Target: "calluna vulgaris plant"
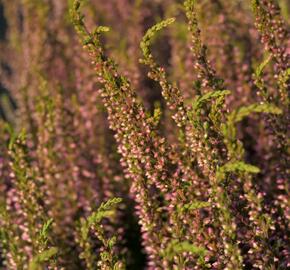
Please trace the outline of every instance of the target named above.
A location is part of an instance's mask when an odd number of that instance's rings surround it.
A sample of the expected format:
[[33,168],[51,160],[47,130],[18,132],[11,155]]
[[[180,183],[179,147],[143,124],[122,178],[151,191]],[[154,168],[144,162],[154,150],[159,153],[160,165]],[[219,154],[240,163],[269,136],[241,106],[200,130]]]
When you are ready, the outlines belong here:
[[290,48],[290,2],[286,0],[185,0],[153,0],[149,1],[135,0],[62,0],[0,0],[0,64],[0,269],[86,269],[90,270],[155,269],[218,269],[237,270],[242,269],[281,270],[290,268],[289,132]]

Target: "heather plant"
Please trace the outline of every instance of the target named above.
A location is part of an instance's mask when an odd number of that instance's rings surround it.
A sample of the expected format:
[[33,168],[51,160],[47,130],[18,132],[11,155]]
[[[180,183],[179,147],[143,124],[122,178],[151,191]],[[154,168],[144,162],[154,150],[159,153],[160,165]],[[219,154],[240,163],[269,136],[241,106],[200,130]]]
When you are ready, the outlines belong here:
[[173,269],[270,269],[288,269],[290,265],[289,236],[289,74],[289,21],[290,7],[287,1],[265,0],[242,1],[186,0],[143,1],[115,0],[70,0],[66,1],[50,0],[1,0],[0,5],[5,27],[0,36],[1,74],[0,99],[0,269]]

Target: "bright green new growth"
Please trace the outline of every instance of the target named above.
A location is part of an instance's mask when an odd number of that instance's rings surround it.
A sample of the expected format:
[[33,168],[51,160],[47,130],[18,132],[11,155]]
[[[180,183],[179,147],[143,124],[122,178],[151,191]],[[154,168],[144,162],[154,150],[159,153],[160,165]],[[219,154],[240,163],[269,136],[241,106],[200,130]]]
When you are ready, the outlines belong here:
[[154,127],[157,127],[160,122],[162,116],[162,112],[160,106],[160,104],[155,104],[154,112],[153,113],[153,117],[152,115],[151,120],[152,122]]
[[199,111],[203,105],[204,105],[213,99],[217,99],[221,97],[223,97],[230,94],[231,92],[228,90],[222,90],[218,91],[215,91],[209,92],[205,94],[202,96],[196,96],[196,97],[192,105],[192,109],[195,111]]
[[177,208],[177,211],[181,213],[183,212],[199,210],[200,209],[207,208],[211,206],[211,203],[202,201],[193,201],[195,202],[190,202],[192,203],[185,204]]
[[156,24],[148,30],[147,31],[145,35],[144,35],[140,44],[141,49],[143,53],[144,60],[141,61],[146,64],[147,64],[151,62],[152,60],[152,56],[151,52],[150,47],[157,33],[171,24],[175,21],[175,18],[170,18],[165,20],[164,20]]
[[[225,97],[231,93],[229,90],[218,90],[216,91],[212,91],[205,94],[201,96],[196,96],[192,104],[192,107],[188,114],[190,120],[191,119],[192,119],[196,126],[200,126],[201,115],[201,110],[205,107],[210,105],[210,112],[209,116],[212,121],[214,125],[216,125],[221,121],[220,116],[220,110],[224,103]],[[213,101],[213,104],[210,104],[211,101]]]
[[[116,243],[116,237],[107,238],[106,233],[101,223],[104,218],[111,218],[115,215],[115,211],[118,204],[122,202],[122,198],[112,198],[106,202],[101,204],[99,208],[94,212],[86,219],[81,218],[80,222],[79,233],[79,237],[78,242],[83,252],[80,254],[80,258],[85,260],[87,269],[92,270],[98,265],[103,269],[110,269],[119,270],[124,269],[122,261],[118,259],[114,252],[114,247]],[[93,246],[91,243],[90,232],[93,232],[95,236],[99,239],[102,244],[102,247],[100,252],[99,257],[93,253]],[[109,267],[107,268],[102,268],[103,267]]]
[[216,175],[217,175],[217,179],[223,180],[223,177],[224,179],[226,173],[242,172],[243,173],[252,173],[256,174],[260,172],[260,169],[255,166],[248,164],[245,163],[241,161],[236,161],[238,162],[229,162],[224,165],[223,166],[218,168]]
[[270,62],[272,58],[272,55],[268,55],[264,60],[265,61],[261,61],[263,62],[259,64],[255,71],[255,75],[259,78],[260,78],[263,72],[266,67]]
[[[221,125],[221,130],[224,136],[226,145],[227,145],[228,149],[231,153],[237,151],[235,150],[241,151],[241,147],[240,145],[237,149],[235,145],[237,143],[236,138],[236,132],[237,132],[235,124],[241,121],[246,117],[253,113],[258,113],[277,114],[281,114],[282,112],[283,111],[276,106],[272,104],[264,103],[266,104],[254,104],[247,106],[241,107],[233,111],[227,115],[227,121],[226,123]],[[240,155],[241,153],[237,154]]]
[[53,219],[51,218],[47,220],[48,221],[44,223],[39,233],[39,242],[40,242],[42,246],[46,246],[48,243],[48,239],[49,233],[51,229],[53,223]]
[[282,110],[276,106],[272,104],[254,104],[247,106],[239,108],[240,109],[235,110],[229,114],[228,119],[228,123],[233,123],[233,124],[241,121],[246,117],[253,113],[260,113],[277,114],[281,114],[282,112]]
[[58,249],[55,247],[48,248],[50,249],[45,250],[33,258],[29,265],[28,270],[40,270],[44,269],[44,263],[46,263],[52,259],[58,252]]
[[263,75],[264,70],[266,67],[270,62],[272,58],[272,55],[268,55],[258,66],[255,70],[254,75],[254,77],[255,81],[254,81],[256,85],[259,89],[261,91],[261,95],[262,95],[265,101],[266,101],[269,99],[266,87],[265,88],[265,83],[262,75]]
[[87,219],[88,224],[87,222],[88,227],[95,226],[93,225],[98,225],[103,218],[108,218],[115,214],[114,208],[115,210],[116,206],[122,202],[122,199],[120,198],[112,198],[106,202],[101,204],[97,211],[90,215]]
[[194,7],[195,3],[196,5],[196,0],[188,0],[184,1],[184,6],[188,8]]
[[174,256],[178,255],[184,252],[188,252],[188,253],[196,256],[199,258],[203,259],[207,253],[207,251],[206,249],[202,247],[198,247],[194,245],[187,241],[182,242],[178,242],[178,240],[172,240],[167,246],[163,252],[163,256],[164,256],[171,260],[175,257]]

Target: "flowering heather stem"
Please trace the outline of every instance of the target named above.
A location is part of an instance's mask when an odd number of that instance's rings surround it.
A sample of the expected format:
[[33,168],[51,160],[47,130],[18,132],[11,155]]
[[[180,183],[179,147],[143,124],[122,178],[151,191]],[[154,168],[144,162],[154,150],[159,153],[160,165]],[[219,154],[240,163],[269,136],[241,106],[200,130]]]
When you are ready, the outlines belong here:
[[[149,145],[153,147],[162,146],[163,140],[158,138],[151,129],[151,125],[147,123],[144,108],[137,100],[136,94],[132,90],[128,81],[117,73],[116,67],[112,60],[107,58],[104,53],[100,44],[99,37],[100,33],[109,30],[105,27],[98,27],[91,35],[86,29],[83,22],[83,18],[79,12],[80,2],[75,0],[74,10],[72,10],[72,16],[76,29],[84,41],[85,46],[88,50],[91,56],[99,78],[100,83],[104,84],[104,89],[100,90],[104,104],[108,111],[110,126],[116,133],[115,137],[119,145],[119,151],[122,156],[121,164],[124,163],[125,169],[128,173],[127,177],[131,178],[133,181],[131,190],[135,196],[137,203],[137,212],[139,216],[143,232],[143,238],[152,266],[161,267],[158,251],[161,245],[160,240],[165,238],[160,236],[165,232],[159,231],[160,221],[158,210],[159,206],[157,202],[153,200],[155,194],[150,195],[150,188],[154,193],[154,185],[164,191],[168,190],[168,186],[164,182],[166,178],[164,174],[159,176],[158,173],[151,174],[154,165],[158,172],[162,172],[161,168],[165,165],[162,156],[159,160],[151,161]],[[144,165],[147,170],[146,176],[142,168]],[[147,143],[140,141],[141,136]],[[153,157],[157,158],[157,155],[153,153]],[[145,154],[144,158],[141,154]],[[161,183],[159,179],[163,179]],[[164,148],[163,153],[166,153]]]
[[[249,173],[258,173],[259,169],[249,165],[240,164],[240,166],[236,166],[237,163],[229,163],[225,165],[228,171],[237,169],[240,171],[239,175],[244,181],[243,185],[244,193],[249,205],[249,220],[253,223],[253,227],[255,227],[256,231],[257,240],[252,240],[250,254],[255,253],[256,259],[254,266],[260,269],[264,266],[272,267],[273,263],[273,255],[270,251],[268,238],[270,230],[273,229],[273,222],[268,214],[262,212],[263,207],[262,198],[262,194],[256,194],[255,189],[252,183],[253,179]],[[240,161],[244,159],[244,151],[242,143],[236,139],[236,132],[235,124],[243,120],[245,117],[254,112],[259,113],[280,114],[282,110],[270,104],[253,104],[247,107],[243,107],[235,110],[229,114],[227,122],[223,127],[223,133],[225,137],[225,141],[228,151],[228,159],[232,162]],[[269,253],[263,256],[263,251]]]
[[278,70],[281,72],[286,70],[289,66],[289,53],[286,52],[285,44],[282,43],[283,39],[287,34],[287,30],[285,30],[284,24],[278,9],[275,5],[272,0],[252,0],[252,7],[256,20],[256,26],[261,35],[262,41],[264,45],[266,50],[269,51],[275,60],[278,66]]
[[[28,150],[25,139],[25,133],[23,132],[18,135],[12,133],[9,145],[9,153],[11,161],[11,178],[13,186],[8,195],[6,209],[3,209],[4,226],[11,226],[4,231],[8,246],[6,247],[8,254],[6,263],[9,269],[19,268],[23,269],[27,269],[27,265],[38,267],[46,265],[49,266],[55,266],[54,257],[57,252],[57,248],[53,247],[49,248],[50,243],[50,239],[48,235],[52,220],[46,217],[41,201],[44,197],[40,188],[42,184],[41,179],[37,180],[35,171],[31,167],[31,161],[28,155]],[[13,209],[15,213],[9,213]]]
[[[149,73],[152,78],[159,82],[163,90],[162,93],[170,109],[177,113],[173,117],[179,127],[183,127],[186,126],[186,129],[191,130],[192,134],[199,132],[198,129],[194,129],[190,120],[190,113],[184,108],[184,104],[182,96],[179,90],[171,85],[166,79],[165,71],[154,62],[153,57],[149,49],[150,43],[156,32],[160,30],[164,27],[173,22],[171,18],[156,25],[149,29],[143,39],[141,46],[143,52],[144,58],[143,62],[151,68],[152,72]],[[212,198],[214,203],[218,206],[221,219],[220,220],[221,224],[227,223],[231,227],[232,218],[228,210],[229,203],[225,198],[226,194],[221,189],[217,190],[217,184],[215,181],[215,177],[213,174],[210,179],[213,189]],[[235,268],[240,270],[242,266],[241,258],[238,247],[228,242],[229,234],[233,235],[233,232],[227,232],[225,238],[225,246],[228,247],[226,254],[232,261],[226,265],[231,269]],[[197,157],[200,161],[199,165],[207,176],[210,175],[209,170],[207,173],[204,169],[205,167],[203,163],[208,159],[204,155],[206,150],[202,149],[197,155]],[[205,95],[204,97],[204,102],[210,98]],[[209,160],[208,166],[214,168],[214,167]],[[192,108],[192,114],[198,113]],[[181,117],[177,117],[175,116],[181,113]],[[222,198],[217,196],[222,193]],[[198,103],[202,104],[201,98]],[[192,137],[188,140],[192,142]],[[229,216],[229,219],[224,218]],[[236,254],[236,256],[230,254]]]
[[207,56],[207,50],[206,46],[202,43],[201,38],[201,30],[199,29],[197,17],[196,10],[195,11],[196,0],[185,0],[184,5],[186,11],[186,15],[188,19],[188,28],[191,35],[192,41],[192,47],[191,49],[193,53],[196,62],[194,66],[198,73],[199,85],[200,89],[210,87],[211,89],[218,90],[224,89],[223,81],[216,76],[216,71],[212,68]]

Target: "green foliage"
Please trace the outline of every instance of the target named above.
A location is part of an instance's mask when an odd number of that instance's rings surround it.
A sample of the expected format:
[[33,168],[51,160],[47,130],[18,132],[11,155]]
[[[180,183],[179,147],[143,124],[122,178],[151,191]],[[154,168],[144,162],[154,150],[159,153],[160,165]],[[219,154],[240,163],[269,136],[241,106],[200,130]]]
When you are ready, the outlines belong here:
[[220,90],[216,91],[212,91],[205,94],[201,96],[197,95],[193,101],[191,110],[189,112],[189,119],[192,119],[193,122],[196,127],[200,126],[201,116],[202,109],[209,107],[209,105],[212,100],[214,101],[213,105],[210,106],[211,109],[209,116],[216,125],[220,120],[221,122],[220,116],[217,115],[220,114],[219,110],[224,103],[225,96],[230,94],[230,90],[224,90],[218,91]]
[[187,8],[193,8],[195,6],[196,2],[196,0],[188,0],[184,1],[184,6]]
[[271,104],[263,103],[265,104],[253,104],[248,106],[244,106],[230,112],[227,116],[227,121],[226,123],[221,125],[221,131],[225,139],[225,144],[226,144],[231,155],[234,155],[235,151],[237,154],[235,155],[239,156],[243,153],[241,144],[236,138],[236,123],[240,122],[241,121],[246,117],[253,113],[281,114],[282,112],[283,111],[276,106]]
[[84,20],[84,15],[81,14],[81,9],[83,1],[84,0],[75,0],[70,11],[70,17],[73,24],[76,30],[82,38],[82,42],[84,46],[91,45],[98,47],[100,46],[100,41],[99,39],[101,34],[110,30],[109,27],[103,26],[98,26],[91,32],[93,33],[89,33],[85,25]]
[[175,18],[170,18],[165,20],[164,20],[156,24],[148,30],[147,31],[145,35],[144,35],[140,44],[141,49],[143,54],[144,60],[141,61],[146,64],[147,64],[152,61],[152,56],[151,52],[150,47],[153,41],[153,40],[157,34],[157,33],[171,24],[175,21]]
[[218,168],[217,173],[217,179],[223,180],[223,177],[224,179],[226,173],[236,173],[234,172],[251,173],[256,174],[260,172],[260,169],[255,166],[248,164],[245,163],[241,161],[237,161],[235,162],[229,162],[224,165],[223,166]]
[[287,108],[289,104],[290,99],[289,98],[289,92],[290,74],[290,68],[285,69],[287,70],[282,71],[279,75],[278,82],[280,93],[280,97],[283,102],[284,106]]
[[269,55],[262,61],[263,62],[259,64],[255,71],[255,74],[257,78],[260,78],[261,77],[264,70],[269,63],[271,61],[272,57],[273,56]]
[[282,83],[285,83],[289,80],[290,76],[290,68],[286,69],[280,76],[281,76],[280,81],[281,79]]
[[234,124],[241,121],[246,117],[253,113],[261,113],[276,114],[280,114],[283,112],[277,106],[270,104],[254,104],[247,106],[239,108],[240,109],[235,110],[229,114],[228,119],[228,124]]
[[203,259],[207,252],[207,250],[201,247],[196,246],[186,241],[182,242],[178,242],[178,240],[172,240],[167,246],[163,252],[163,256],[164,256],[172,260],[174,256],[178,255],[184,252],[188,252],[188,253],[196,256]]
[[[119,270],[124,269],[123,264],[114,253],[114,247],[116,243],[116,238],[115,236],[108,238],[106,237],[106,233],[101,223],[104,218],[112,218],[115,213],[115,209],[122,200],[121,198],[112,198],[106,202],[101,204],[99,208],[94,212],[86,219],[80,219],[79,236],[78,243],[82,249],[82,253],[80,254],[80,258],[85,260],[87,269],[96,269],[97,265],[101,267],[101,269],[114,269]],[[101,241],[102,245],[102,250],[99,255],[99,260],[95,253],[94,255],[93,245],[91,244],[90,231],[94,232],[95,236]]]
[[47,246],[49,239],[49,235],[51,228],[51,227],[53,223],[53,219],[51,218],[47,220],[43,225],[39,233],[39,238],[38,242],[39,241],[41,246],[43,247]]
[[[103,218],[110,218],[115,213],[114,208],[123,200],[120,198],[112,198],[106,202],[101,204],[97,211],[91,214],[87,219],[87,221],[84,232],[86,232],[88,227],[89,228],[93,226],[97,226],[100,223]],[[87,237],[87,233],[84,233],[83,236]]]
[[33,258],[29,265],[28,269],[31,270],[39,270],[43,269],[45,263],[46,263],[49,261],[57,254],[58,250],[56,247],[52,247],[46,250],[45,250]]
[[212,205],[208,202],[198,201],[195,201],[188,203],[181,206],[177,208],[177,211],[180,212],[180,213],[190,211],[188,212],[193,211],[201,209],[210,207]]
[[269,99],[267,90],[265,86],[265,83],[263,79],[263,72],[266,67],[269,63],[271,61],[272,57],[271,55],[268,55],[261,64],[259,64],[257,68],[255,70],[254,76],[256,85],[259,89],[260,90],[263,97],[266,102]]
[[201,110],[202,106],[203,106],[208,103],[213,99],[213,100],[218,99],[221,97],[223,97],[230,94],[231,92],[228,90],[222,90],[220,91],[215,91],[209,92],[201,96],[196,96],[194,101],[192,105],[192,110],[197,113]]
[[156,104],[154,110],[152,118],[152,119],[153,124],[156,128],[160,122],[162,114],[162,110],[161,109],[160,104]]

